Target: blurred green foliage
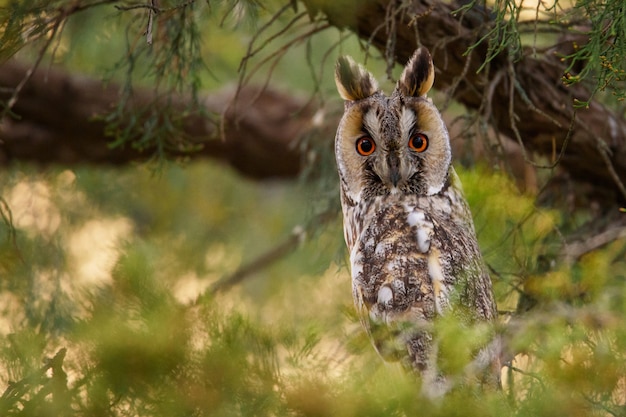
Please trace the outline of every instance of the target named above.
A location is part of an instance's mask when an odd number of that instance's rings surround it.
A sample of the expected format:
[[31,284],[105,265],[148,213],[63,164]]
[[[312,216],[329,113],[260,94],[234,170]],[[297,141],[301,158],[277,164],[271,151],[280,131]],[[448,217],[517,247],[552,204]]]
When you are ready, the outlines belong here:
[[[315,184],[271,183],[261,187],[242,179],[223,166],[200,162],[181,166],[169,164],[156,174],[145,166],[122,169],[49,169],[41,172],[28,167],[17,167],[3,174],[0,190],[12,210],[15,239],[2,227],[0,258],[1,342],[1,415],[222,416],[234,415],[379,416],[399,415],[476,416],[620,415],[623,411],[626,338],[626,304],[624,246],[618,242],[604,250],[589,254],[571,268],[562,267],[546,272],[535,262],[540,253],[548,257],[562,220],[556,213],[536,208],[531,196],[522,196],[505,177],[483,169],[461,170],[460,175],[476,217],[477,230],[491,268],[501,310],[512,312],[524,284],[535,298],[536,307],[525,316],[512,317],[503,334],[519,355],[506,375],[503,391],[483,391],[479,384],[461,383],[443,401],[420,398],[419,382],[392,364],[384,364],[375,354],[353,313],[348,272],[341,262],[344,250],[339,214],[306,239],[291,255],[249,277],[239,286],[212,296],[197,297],[215,281],[228,275],[275,244],[314,213],[309,208],[319,195]],[[487,333],[482,328],[465,328],[451,317],[436,323],[442,366],[451,374],[460,374]]]

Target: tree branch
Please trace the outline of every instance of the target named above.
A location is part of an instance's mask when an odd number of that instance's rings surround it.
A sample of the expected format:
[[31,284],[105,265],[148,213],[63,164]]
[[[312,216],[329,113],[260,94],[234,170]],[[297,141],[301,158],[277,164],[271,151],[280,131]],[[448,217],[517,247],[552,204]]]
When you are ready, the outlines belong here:
[[[53,358],[47,358],[44,365],[38,370],[29,375],[17,382],[10,382],[8,386],[0,397],[0,410],[4,416],[15,409],[15,404],[21,400],[25,395],[34,391],[52,389],[52,401],[55,402],[61,401],[67,390],[67,376],[62,368],[66,353],[66,349],[62,348],[57,352]],[[48,376],[49,370],[52,370],[52,376]],[[50,382],[52,386],[46,387]]]
[[262,270],[280,260],[295,249],[305,238],[305,230],[301,227],[296,227],[288,237],[282,242],[261,255],[249,263],[241,267],[231,275],[222,278],[214,283],[209,289],[205,295],[214,295],[219,292],[223,292],[240,283],[250,276]]
[[[244,174],[260,179],[270,177],[295,177],[301,168],[302,153],[296,143],[310,126],[315,107],[304,100],[269,89],[246,87],[239,92],[236,103],[227,109],[235,94],[235,87],[227,87],[202,99],[198,111],[190,111],[193,102],[189,96],[172,95],[164,99],[157,97],[152,90],[136,89],[127,109],[129,113],[139,114],[147,109],[156,113],[189,114],[183,118],[181,136],[195,146],[196,151],[188,151],[189,146],[171,152],[172,156],[212,157],[231,165]],[[105,86],[99,81],[55,70],[39,70],[34,72],[19,94],[13,109],[19,118],[5,117],[0,123],[0,165],[19,160],[41,163],[80,164],[123,164],[152,157],[155,150],[125,146],[111,147],[112,138],[105,135],[106,122],[101,118],[112,111],[119,98],[120,86],[111,83]],[[12,96],[13,89],[19,85],[29,67],[10,60],[0,68],[0,100],[5,100]],[[219,137],[217,122],[203,116],[206,112],[216,115],[224,114],[224,139]]]

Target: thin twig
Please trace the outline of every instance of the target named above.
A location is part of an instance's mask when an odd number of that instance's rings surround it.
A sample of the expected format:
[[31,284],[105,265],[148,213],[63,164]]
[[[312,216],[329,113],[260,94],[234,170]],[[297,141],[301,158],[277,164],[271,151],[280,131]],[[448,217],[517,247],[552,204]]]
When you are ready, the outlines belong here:
[[[303,104],[302,109],[307,108],[315,99],[318,94],[319,96],[319,107],[324,108],[325,99],[323,94],[319,94],[321,90],[321,82],[323,78],[325,65],[331,53],[343,43],[347,37],[351,36],[350,31],[345,33],[340,33],[338,40],[329,46],[323,55],[319,64],[319,73],[315,72],[314,64],[312,61],[312,53],[307,48],[307,64],[311,72],[314,83],[314,89],[307,102]],[[307,45],[310,45],[311,37],[307,41]]]
[[280,47],[278,49],[262,60],[249,72],[246,75],[243,80],[242,85],[247,85],[259,69],[269,61],[273,59],[281,56],[287,53],[290,48],[295,45],[300,43],[309,38],[313,35],[329,28],[331,25],[327,23],[323,25],[315,27],[301,35],[289,41]]
[[[620,178],[611,160],[610,156],[611,152],[608,146],[605,141],[601,138],[596,136],[595,139],[597,148],[600,155],[605,163],[607,169],[609,174],[619,190],[623,197],[626,199],[626,187]],[[580,126],[591,135],[592,134],[586,126],[579,122]]]
[[285,25],[278,31],[269,37],[261,44],[253,50],[252,47],[258,38],[261,32],[260,31],[255,34],[249,45],[248,50],[246,54],[242,59],[238,68],[238,72],[245,70],[247,62],[270,43],[288,31],[297,21],[306,16],[307,16],[307,12],[303,12],[293,17],[286,25]]
[[534,379],[539,382],[541,386],[545,386],[539,375],[539,374],[523,370],[523,369],[514,366],[510,364],[505,364],[504,366],[508,367],[509,369],[522,375],[530,377]]
[[448,108],[453,99],[454,94],[462,81],[466,79],[467,74],[469,70],[473,54],[473,51],[471,51],[465,56],[465,61],[462,72],[458,76],[454,77],[452,82],[450,86],[446,92],[446,99],[443,106],[441,110],[443,111]]
[[82,4],[76,4],[70,7],[68,10],[64,11],[64,14],[68,17],[76,13],[81,12],[85,10],[100,6],[107,4],[118,2],[120,0],[101,0],[92,3]]
[[[366,55],[364,60],[364,64],[367,64],[368,57],[370,56],[369,50],[372,45],[377,34],[379,30],[383,29],[387,29],[387,40],[386,49],[389,49],[390,44],[389,41],[391,36],[389,32],[391,26],[389,20],[395,21],[397,17],[403,10],[406,7],[401,5],[402,6],[395,8],[391,7],[394,2],[391,2],[389,6],[386,11],[385,17],[382,23],[381,23],[372,30],[370,35],[366,43],[367,46],[364,48],[366,51]],[[389,52],[385,50],[383,55],[386,61],[388,67],[389,67],[388,56]],[[395,37],[397,33],[393,32],[393,37]],[[391,45],[395,46],[395,40]],[[393,13],[389,13],[392,8]],[[395,22],[393,26],[395,29]],[[390,64],[393,65],[393,62]],[[392,55],[392,59],[394,58]]]
[[562,125],[555,119],[535,106],[525,93],[518,81],[515,72],[512,59],[509,59],[508,67],[509,81],[509,112],[510,126],[513,132],[515,138],[520,146],[523,157],[526,162],[537,168],[546,169],[552,169],[557,166],[564,155],[574,131],[574,126],[577,121],[577,110],[574,108],[570,121],[570,125],[558,156],[552,164],[547,165],[538,163],[531,159],[528,154],[524,142],[518,129],[517,128],[516,115],[514,111],[514,103],[515,91],[517,91],[524,102],[530,110],[545,117],[557,126],[562,127]]
[[[225,114],[232,109],[234,110],[237,103],[236,101],[242,88],[249,83],[251,78],[269,61],[274,60],[269,69],[264,85],[253,98],[249,101],[248,105],[254,103],[266,88],[269,82],[274,69],[280,60],[288,51],[292,46],[302,42],[313,35],[331,27],[329,23],[319,26],[317,26],[283,45],[262,60],[251,70],[241,74],[234,97],[230,101],[222,113],[220,129],[222,140],[225,138],[226,119]],[[240,112],[240,116],[234,119],[235,126],[245,115],[245,112]]]
[[396,13],[402,9],[397,7],[397,0],[391,0],[387,6],[385,13],[386,42],[384,54],[386,63],[386,70],[387,78],[393,81],[393,76],[392,72],[395,64],[395,53],[397,37],[397,28]]
[[[297,43],[301,42],[305,39],[309,39],[311,35],[323,31],[331,26],[327,24],[316,28],[297,38],[291,41],[282,47],[255,66],[244,81],[244,85],[246,85],[250,82],[250,78],[265,64],[272,59],[274,60],[269,67],[263,84],[249,101],[248,105],[254,104],[268,87],[275,69],[284,55],[286,54],[291,46]],[[240,120],[245,117],[245,112],[241,112],[239,116],[235,118],[234,123],[238,124]]]
[[0,119],[11,113],[12,108],[15,106],[20,94],[24,87],[32,77],[34,73],[40,65],[47,51],[52,44],[60,30],[62,31],[68,17],[88,9],[116,2],[117,0],[101,0],[88,4],[77,4],[67,8],[57,8],[57,15],[46,21],[43,26],[47,26],[51,22],[53,27],[48,31],[43,32],[38,36],[47,36],[47,39],[43,46],[40,50],[36,60],[32,67],[27,70],[25,76],[15,88],[12,94],[4,108],[0,114]]
[[20,400],[23,396],[27,394],[29,388],[33,385],[44,385],[49,379],[47,375],[49,370],[57,371],[62,368],[63,363],[67,350],[64,347],[57,352],[53,358],[46,359],[43,367],[17,382],[11,382],[5,390],[0,398],[0,411],[6,411],[14,403]]
[[626,239],[626,226],[622,226],[620,227],[611,227],[604,231],[593,236],[586,236],[582,240],[565,244],[561,252],[561,256],[562,256],[566,265],[571,265],[585,255],[603,247],[619,239]]
[[122,6],[116,5],[114,6],[116,10],[123,11],[127,11],[141,9],[148,9],[156,13],[159,13],[164,10],[162,10],[152,4],[139,4],[141,5]]
[[242,282],[254,274],[278,261],[293,251],[306,240],[308,234],[314,232],[323,225],[336,218],[337,211],[333,209],[328,209],[310,219],[305,226],[296,226],[285,240],[240,268],[232,274],[217,281],[209,288],[205,294],[198,299],[208,296],[213,296],[219,292],[223,292]]
[[166,8],[159,8],[155,3],[157,2],[151,1],[151,4],[143,4],[127,6],[123,6],[115,5],[114,7],[118,10],[123,11],[127,11],[139,9],[148,9],[157,14],[160,13],[168,12],[184,8],[193,4],[196,0],[188,0],[181,4],[172,7]]
[[13,222],[13,217],[11,209],[9,205],[5,199],[0,195],[0,215],[3,221],[8,229],[8,236],[13,246],[18,257],[23,264],[24,262],[17,241],[17,235],[14,223]]
[[[559,128],[563,127],[561,123],[553,117],[548,114],[540,109],[532,102],[519,82],[515,76],[513,80],[515,85],[516,90],[520,95],[525,104],[529,107],[530,110],[544,117],[550,121]],[[572,113],[574,118],[575,115],[575,111]]]
[[[148,45],[152,45],[153,41],[153,24],[154,18],[158,13],[159,12],[152,9],[150,11],[149,9],[149,14],[148,25],[146,31],[146,41]],[[158,10],[158,0],[151,0],[151,4],[152,6],[157,8]]]
[[[607,405],[604,404],[600,401],[594,399],[589,395],[583,393],[582,395],[584,399],[594,406],[613,416],[623,416],[622,412],[613,410]],[[623,405],[621,409],[622,411],[623,409]],[[617,406],[618,408],[619,410],[619,406]]]
[[49,69],[52,67],[54,58],[57,54],[57,52],[62,42],[62,35],[66,26],[68,19],[66,18],[61,22],[59,30],[58,31],[57,41],[50,54],[51,58],[49,64]]
[[256,272],[274,263],[285,256],[297,247],[305,238],[305,230],[301,227],[296,227],[286,240],[263,254],[249,263],[241,267],[231,275],[223,278],[214,283],[207,292],[207,295],[214,295],[219,292],[229,289],[235,285],[240,283],[246,278]]
[[[220,128],[220,136],[222,141],[224,141],[226,137],[226,127],[225,118],[226,113],[232,109],[236,113],[236,109],[235,107],[240,93],[244,85],[245,85],[244,80],[246,72],[246,68],[250,57],[258,51],[253,51],[254,44],[261,35],[267,29],[285,12],[291,7],[291,4],[286,4],[273,15],[264,25],[259,28],[253,36],[248,45],[248,48],[246,54],[242,60],[238,69],[239,74],[239,78],[234,96],[233,97],[225,108],[221,115]],[[276,36],[270,36],[271,40]]]
[[36,70],[40,65],[46,52],[52,43],[59,28],[62,22],[67,16],[65,15],[59,15],[55,22],[47,41],[41,49],[35,62],[27,71],[24,77],[16,87],[11,97],[8,101],[3,111],[0,115],[0,119],[7,115],[15,105],[22,90],[31,78]]

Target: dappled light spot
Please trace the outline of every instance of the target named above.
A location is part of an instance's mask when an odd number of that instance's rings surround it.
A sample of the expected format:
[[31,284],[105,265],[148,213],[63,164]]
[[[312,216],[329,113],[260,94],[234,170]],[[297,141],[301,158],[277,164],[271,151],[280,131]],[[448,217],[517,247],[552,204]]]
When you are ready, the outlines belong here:
[[98,219],[90,220],[68,237],[68,247],[73,268],[75,274],[72,280],[85,286],[95,285],[100,286],[111,282],[111,273],[119,256],[121,243],[131,235],[133,227],[129,219],[121,217],[114,219]]
[[52,200],[50,187],[47,183],[37,180],[24,180],[19,182],[8,191],[6,199],[13,213],[15,226],[26,231],[31,235],[40,234],[49,238],[57,231],[61,222],[60,212]]
[[197,274],[193,272],[189,272],[180,277],[175,284],[173,290],[173,294],[177,301],[184,305],[189,305],[196,301],[201,294],[203,294],[206,289],[210,284],[212,280],[210,279],[200,279]]
[[21,301],[17,295],[8,291],[0,292],[0,337],[3,337],[11,333],[16,331],[16,323],[24,319],[24,310]]

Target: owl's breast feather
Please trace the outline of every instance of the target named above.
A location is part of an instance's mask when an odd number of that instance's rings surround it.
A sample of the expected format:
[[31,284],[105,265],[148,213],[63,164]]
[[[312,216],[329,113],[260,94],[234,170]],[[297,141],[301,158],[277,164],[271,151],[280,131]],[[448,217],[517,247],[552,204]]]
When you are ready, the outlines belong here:
[[414,204],[399,201],[395,204],[377,204],[375,210],[368,213],[370,221],[362,225],[362,229],[355,239],[350,258],[354,294],[359,294],[359,302],[364,303],[371,320],[388,324],[400,321],[414,322],[432,319],[437,313],[441,313],[447,304],[448,291],[445,285],[439,252],[433,244],[434,232],[434,225],[430,217],[422,210],[415,209]]

